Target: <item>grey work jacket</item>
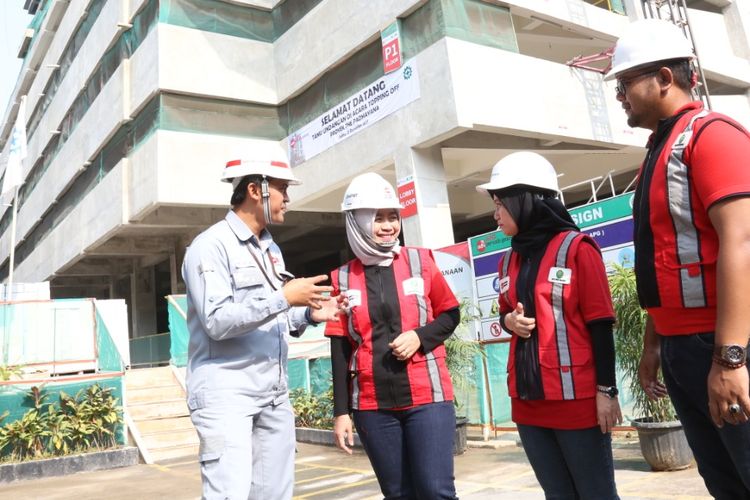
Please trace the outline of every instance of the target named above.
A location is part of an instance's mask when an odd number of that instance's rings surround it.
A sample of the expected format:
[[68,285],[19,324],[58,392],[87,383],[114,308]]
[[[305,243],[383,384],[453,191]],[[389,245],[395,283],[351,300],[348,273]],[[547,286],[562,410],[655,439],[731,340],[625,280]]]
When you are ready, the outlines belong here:
[[282,282],[278,275],[285,269],[281,252],[268,231],[264,229],[259,240],[233,211],[229,211],[226,217],[199,235],[187,250],[181,271],[187,288],[187,321],[190,334],[187,373],[188,406],[192,410],[210,405],[239,405],[264,406],[282,401],[287,396],[287,367],[289,329],[303,331],[306,325],[304,307],[290,307],[281,290]]

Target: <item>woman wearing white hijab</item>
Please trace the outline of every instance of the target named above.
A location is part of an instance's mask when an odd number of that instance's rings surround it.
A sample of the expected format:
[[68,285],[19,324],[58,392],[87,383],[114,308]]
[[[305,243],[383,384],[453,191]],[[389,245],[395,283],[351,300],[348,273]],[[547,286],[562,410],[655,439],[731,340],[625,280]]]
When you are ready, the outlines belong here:
[[330,337],[334,393],[334,430],[338,447],[350,454],[353,443],[351,415],[386,499],[456,499],[452,456],[455,421],[452,386],[446,364],[444,342],[452,333],[460,319],[458,303],[428,249],[399,246],[400,222],[400,205],[392,186],[376,173],[367,173],[354,178],[346,192],[342,208],[345,215],[348,242],[356,258],[331,273],[334,290],[348,298],[348,311],[339,321],[327,323],[326,335]]

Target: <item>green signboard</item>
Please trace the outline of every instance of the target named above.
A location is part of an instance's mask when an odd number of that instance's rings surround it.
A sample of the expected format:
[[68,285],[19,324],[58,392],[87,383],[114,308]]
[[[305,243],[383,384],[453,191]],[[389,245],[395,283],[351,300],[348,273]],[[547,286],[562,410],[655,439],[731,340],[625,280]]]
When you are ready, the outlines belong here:
[[[571,209],[569,213],[578,226],[582,229],[597,225],[632,216],[632,207],[633,193],[628,193],[611,198]],[[504,250],[510,246],[510,238],[499,231],[495,231],[470,238],[469,241],[472,258]]]

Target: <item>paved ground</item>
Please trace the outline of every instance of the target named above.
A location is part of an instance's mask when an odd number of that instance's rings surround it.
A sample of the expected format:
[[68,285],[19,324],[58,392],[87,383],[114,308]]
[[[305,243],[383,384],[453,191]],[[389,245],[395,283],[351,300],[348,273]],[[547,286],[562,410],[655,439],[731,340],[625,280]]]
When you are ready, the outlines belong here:
[[[78,474],[66,477],[23,481],[0,486],[0,497],[10,499],[66,499],[86,500],[103,499],[192,499],[200,497],[200,482],[198,465],[194,458],[157,465],[142,465],[114,470]],[[458,495],[463,500],[497,499],[504,500],[527,500],[544,498],[522,449],[516,445],[517,436],[512,432],[501,436],[499,449],[471,448],[463,455],[455,458]],[[331,447],[299,444],[296,463],[295,499],[330,499],[373,500],[381,498],[375,477],[365,455],[360,450],[350,457]],[[668,499],[673,500],[710,500],[695,467],[675,472],[651,472],[641,457],[637,439],[620,433],[614,440],[616,479],[622,500]]]

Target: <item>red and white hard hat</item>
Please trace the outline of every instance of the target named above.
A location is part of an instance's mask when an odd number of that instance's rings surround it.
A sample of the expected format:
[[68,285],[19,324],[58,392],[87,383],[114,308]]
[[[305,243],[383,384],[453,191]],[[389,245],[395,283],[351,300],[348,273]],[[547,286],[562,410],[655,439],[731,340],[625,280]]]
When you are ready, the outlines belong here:
[[627,70],[657,62],[679,59],[694,59],[695,55],[691,45],[679,27],[668,21],[657,19],[646,19],[632,22],[627,28],[616,44],[612,59],[612,66],[610,70],[604,77],[605,81],[611,80]]
[[226,163],[221,180],[224,182],[229,182],[236,186],[240,179],[249,175],[259,175],[268,178],[272,178],[286,181],[291,185],[299,185],[301,183],[294,175],[286,155],[281,148],[277,150],[252,159],[242,159],[232,160]]
[[369,172],[357,176],[352,180],[345,193],[341,208],[342,211],[354,210],[363,208],[374,209],[394,208],[400,211],[401,207],[397,194],[391,184],[378,174],[373,172]]

